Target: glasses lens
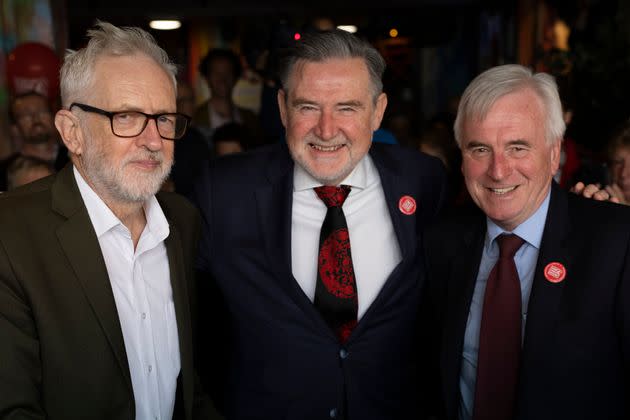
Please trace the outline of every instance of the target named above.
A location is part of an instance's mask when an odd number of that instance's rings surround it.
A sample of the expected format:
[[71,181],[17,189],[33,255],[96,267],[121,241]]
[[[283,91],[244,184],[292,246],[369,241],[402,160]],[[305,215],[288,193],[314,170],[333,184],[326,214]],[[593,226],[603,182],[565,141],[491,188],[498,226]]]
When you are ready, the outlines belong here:
[[[142,113],[131,111],[129,112],[123,112],[115,113],[112,118],[112,127],[115,135],[123,137],[135,137],[140,135],[146,127],[148,117]],[[184,115],[172,113],[170,114],[162,114],[155,117],[155,119],[160,136],[165,139],[175,140],[181,138],[186,132],[188,120]]]
[[115,113],[112,118],[112,127],[115,135],[126,137],[134,137],[139,135],[145,127],[147,117],[141,113],[137,112],[122,112],[118,113]]
[[160,134],[163,138],[170,139],[178,139],[182,137],[185,133],[187,128],[188,119],[184,116],[180,114],[164,114],[157,118],[158,129]]

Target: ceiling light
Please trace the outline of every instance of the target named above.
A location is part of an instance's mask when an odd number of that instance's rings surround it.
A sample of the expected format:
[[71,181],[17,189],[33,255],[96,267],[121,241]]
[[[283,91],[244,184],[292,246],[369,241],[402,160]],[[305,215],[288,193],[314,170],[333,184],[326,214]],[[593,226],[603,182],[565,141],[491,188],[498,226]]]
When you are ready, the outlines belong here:
[[150,27],[157,30],[172,30],[177,29],[181,27],[181,22],[178,20],[154,20],[149,23]]

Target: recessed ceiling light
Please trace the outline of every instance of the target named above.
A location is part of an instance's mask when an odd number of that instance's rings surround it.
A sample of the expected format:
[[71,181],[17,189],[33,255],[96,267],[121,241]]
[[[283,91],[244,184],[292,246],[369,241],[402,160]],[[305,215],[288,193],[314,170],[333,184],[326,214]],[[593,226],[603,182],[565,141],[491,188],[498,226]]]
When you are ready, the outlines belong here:
[[157,30],[172,30],[177,29],[181,27],[181,22],[178,20],[154,20],[149,23],[150,27]]

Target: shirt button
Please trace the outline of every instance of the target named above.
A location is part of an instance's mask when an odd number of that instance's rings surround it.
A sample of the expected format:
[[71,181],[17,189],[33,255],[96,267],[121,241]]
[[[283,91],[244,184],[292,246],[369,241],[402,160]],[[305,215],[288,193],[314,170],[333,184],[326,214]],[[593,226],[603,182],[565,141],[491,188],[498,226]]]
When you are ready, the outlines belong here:
[[151,372],[152,372],[152,365],[149,365],[148,367],[148,371]]
[[333,419],[337,417],[337,410],[338,409],[335,408],[331,409],[329,413],[331,419],[332,417]]
[[341,359],[345,359],[347,358],[349,354],[347,350],[345,349],[341,349],[339,353]]
[[141,316],[141,317],[143,320],[146,319],[146,313],[143,312]]

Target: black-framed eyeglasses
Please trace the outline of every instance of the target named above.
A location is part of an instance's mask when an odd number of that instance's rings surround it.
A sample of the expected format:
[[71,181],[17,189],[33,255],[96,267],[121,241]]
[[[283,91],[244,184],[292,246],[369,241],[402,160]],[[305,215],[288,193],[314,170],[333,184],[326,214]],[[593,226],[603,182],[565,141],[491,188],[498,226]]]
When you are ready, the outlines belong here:
[[176,140],[181,139],[184,135],[191,118],[184,114],[172,113],[149,114],[139,111],[125,111],[111,112],[88,105],[74,102],[69,106],[70,111],[75,106],[86,112],[99,114],[108,117],[110,121],[112,133],[118,137],[129,138],[139,136],[145,129],[150,119],[155,121],[159,135],[164,139],[169,140]]

